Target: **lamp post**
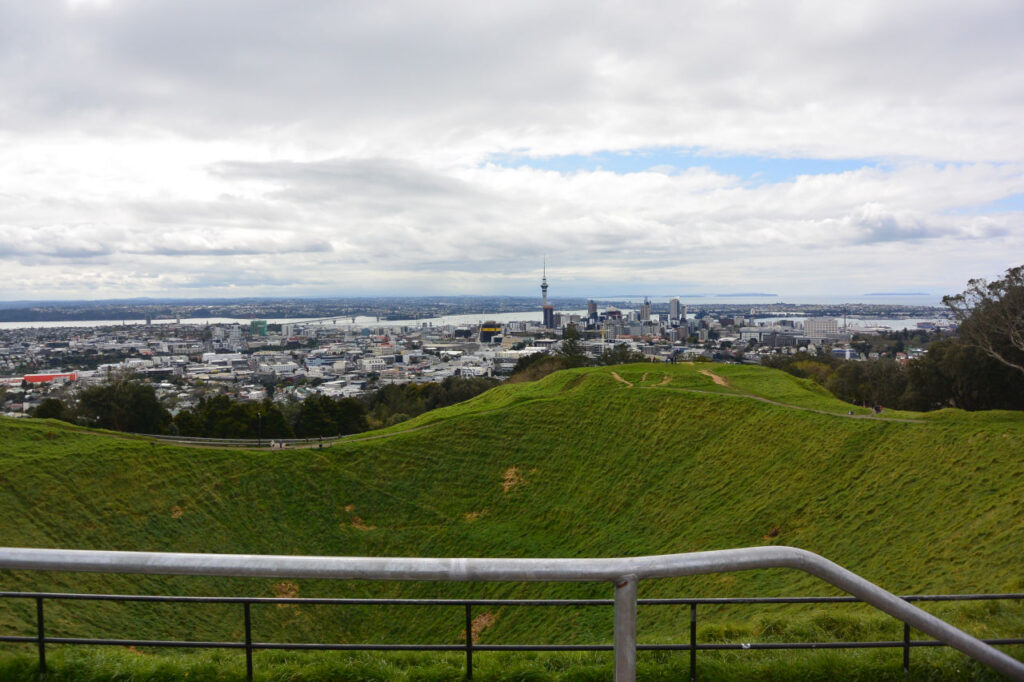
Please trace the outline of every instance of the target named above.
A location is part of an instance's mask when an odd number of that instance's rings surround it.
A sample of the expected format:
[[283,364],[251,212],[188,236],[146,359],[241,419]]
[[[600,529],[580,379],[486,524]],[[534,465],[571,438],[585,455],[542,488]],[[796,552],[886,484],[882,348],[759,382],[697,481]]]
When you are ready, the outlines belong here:
[[262,414],[261,410],[257,410],[258,422],[258,447],[262,447]]

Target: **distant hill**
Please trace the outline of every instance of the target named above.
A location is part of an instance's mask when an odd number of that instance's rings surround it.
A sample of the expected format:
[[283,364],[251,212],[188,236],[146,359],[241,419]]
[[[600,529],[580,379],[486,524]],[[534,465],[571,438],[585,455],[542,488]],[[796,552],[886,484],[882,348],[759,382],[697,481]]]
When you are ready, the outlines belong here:
[[[259,451],[180,447],[48,421],[0,419],[0,544],[8,546],[307,555],[609,557],[781,544],[813,550],[897,593],[984,592],[1024,590],[1024,419],[1016,412],[872,413],[838,401],[814,385],[778,371],[747,366],[643,364],[564,371],[535,383],[503,385],[465,403],[428,413],[389,429],[350,437],[325,450]],[[464,585],[210,579],[0,572],[1,588],[109,592],[330,596],[611,597],[610,586],[585,584],[514,584]],[[254,610],[256,639],[306,641],[459,641],[463,626],[451,610],[347,609],[343,617],[319,608],[273,607]],[[48,635],[241,637],[236,607],[172,608],[56,603],[48,607]],[[498,608],[481,642],[610,641],[610,614],[600,609],[575,611]],[[832,595],[828,587],[798,572],[773,570],[643,583],[640,596]],[[708,608],[701,636],[713,637],[717,627],[752,632],[799,630],[801,621],[826,630],[852,626],[809,606],[796,616],[751,615],[749,610]],[[641,614],[640,641],[685,641],[688,615],[683,609],[659,608]],[[31,632],[33,605],[0,603],[0,634]],[[997,608],[949,607],[959,624],[981,635],[1001,617]],[[868,616],[865,627],[899,631],[888,619]]]

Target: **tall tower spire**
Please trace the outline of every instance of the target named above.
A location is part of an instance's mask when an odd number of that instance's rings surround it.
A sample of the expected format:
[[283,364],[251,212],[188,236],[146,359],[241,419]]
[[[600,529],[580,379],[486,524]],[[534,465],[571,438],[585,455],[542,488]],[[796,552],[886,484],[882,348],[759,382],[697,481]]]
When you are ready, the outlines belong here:
[[548,284],[546,280],[546,255],[544,258],[543,273],[541,286],[542,294],[542,305],[547,307],[547,296]]
[[548,284],[546,278],[546,255],[544,261],[544,267],[541,285],[542,297],[542,305],[543,325],[545,328],[554,329],[554,312],[553,305],[549,304],[547,297]]

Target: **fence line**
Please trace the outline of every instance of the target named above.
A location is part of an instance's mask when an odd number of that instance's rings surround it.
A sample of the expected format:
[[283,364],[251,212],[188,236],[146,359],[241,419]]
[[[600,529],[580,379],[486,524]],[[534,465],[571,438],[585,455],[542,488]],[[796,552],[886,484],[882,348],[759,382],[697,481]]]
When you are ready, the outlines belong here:
[[[791,568],[806,572],[906,623],[904,641],[908,640],[911,626],[991,667],[1010,678],[1024,681],[1024,663],[938,618],[819,555],[793,547],[767,546],[751,548],[623,558],[577,559],[337,557],[159,553],[19,548],[0,548],[0,569],[277,578],[281,577],[354,580],[493,582],[543,581],[548,582],[611,582],[614,587],[614,619],[613,642],[616,682],[635,682],[637,587],[640,580],[770,568]],[[38,629],[41,664],[45,665],[44,597],[37,597]],[[691,606],[691,657],[696,653],[696,604]],[[472,650],[471,631],[467,633],[467,649]],[[255,644],[245,645],[250,654]]]
[[[606,607],[615,605],[612,599],[399,599],[222,597],[94,594],[42,592],[0,592],[0,600],[34,600],[36,604],[36,634],[30,636],[0,635],[0,642],[37,644],[40,674],[46,672],[46,645],[135,646],[177,648],[210,648],[244,650],[248,681],[254,676],[253,652],[257,650],[393,651],[465,652],[466,679],[473,680],[473,652],[545,651],[549,652],[614,651],[612,644],[477,644],[472,637],[472,607],[518,606]],[[465,644],[426,643],[414,644],[263,642],[253,640],[252,606],[269,604],[355,606],[426,606],[459,607],[459,618],[464,615],[467,638]],[[245,641],[156,640],[115,638],[55,637],[45,635],[44,605],[45,601],[84,601],[170,603],[204,603],[241,605]],[[697,680],[697,651],[753,650],[800,650],[890,648],[903,650],[903,671],[909,673],[911,648],[947,646],[938,640],[911,640],[909,626],[904,623],[902,640],[804,642],[698,643],[697,638],[698,606],[781,604],[817,604],[864,603],[853,597],[775,597],[771,598],[675,598],[637,599],[637,606],[687,606],[690,611],[690,641],[685,644],[636,644],[636,651],[666,651],[689,652],[690,680]],[[1024,600],[1024,593],[952,595],[904,595],[899,598],[909,602],[958,602],[984,600]],[[983,639],[989,645],[1024,645],[1024,638]]]

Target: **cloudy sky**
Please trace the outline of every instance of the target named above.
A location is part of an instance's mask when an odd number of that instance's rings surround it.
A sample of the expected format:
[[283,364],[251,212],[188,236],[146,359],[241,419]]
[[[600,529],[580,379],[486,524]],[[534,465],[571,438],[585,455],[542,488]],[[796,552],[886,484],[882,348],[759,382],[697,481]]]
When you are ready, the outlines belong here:
[[681,294],[748,292],[859,297],[872,292],[957,293],[971,277],[991,278],[1024,261],[1024,7],[1018,0],[821,2],[761,0],[709,2],[375,2],[234,0],[35,0],[0,5],[0,299],[221,296],[535,294],[544,255],[554,295]]

